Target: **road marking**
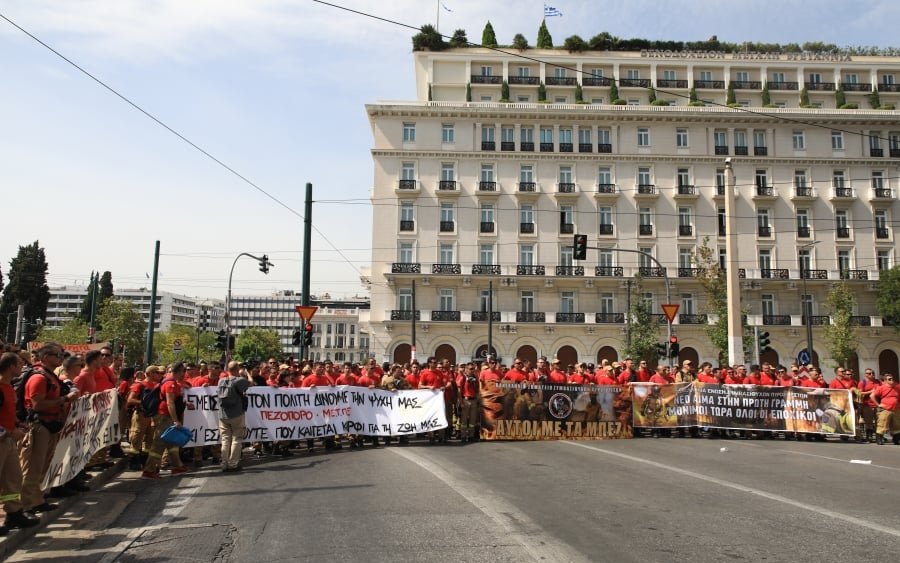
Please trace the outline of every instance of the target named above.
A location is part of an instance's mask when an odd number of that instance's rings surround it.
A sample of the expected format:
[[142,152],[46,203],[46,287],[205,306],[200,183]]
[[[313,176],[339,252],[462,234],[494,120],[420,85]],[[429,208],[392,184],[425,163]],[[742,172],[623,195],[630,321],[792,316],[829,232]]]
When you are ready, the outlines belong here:
[[826,508],[801,502],[751,487],[723,480],[714,477],[641,458],[580,443],[561,440],[562,444],[586,449],[664,470],[670,473],[675,473],[742,492],[754,495],[848,523],[900,538],[900,530],[888,527],[872,522],[830,510]]
[[[788,449],[772,448],[766,448],[761,445],[743,442],[733,442],[737,445],[756,448],[765,449],[771,451],[775,451],[793,454],[846,463],[851,463],[850,459],[844,459],[797,451]],[[865,465],[876,468],[900,472],[900,468],[875,464],[863,464]]]
[[[114,563],[126,551],[143,532],[166,527],[188,505],[192,498],[203,486],[207,482],[207,477],[194,477],[186,479],[181,482],[176,494],[167,500],[161,512],[152,519],[144,526],[129,531],[125,538],[114,547],[101,559],[99,563]],[[201,524],[196,527],[205,527],[212,526],[212,524]],[[194,527],[190,525],[178,526],[181,527]]]
[[417,465],[437,478],[500,526],[504,535],[516,541],[535,561],[546,562],[588,562],[586,558],[570,546],[543,531],[542,527],[529,518],[513,505],[505,502],[498,497],[479,494],[472,490],[471,482],[458,479],[445,469],[408,449],[391,448],[386,450],[396,454]]

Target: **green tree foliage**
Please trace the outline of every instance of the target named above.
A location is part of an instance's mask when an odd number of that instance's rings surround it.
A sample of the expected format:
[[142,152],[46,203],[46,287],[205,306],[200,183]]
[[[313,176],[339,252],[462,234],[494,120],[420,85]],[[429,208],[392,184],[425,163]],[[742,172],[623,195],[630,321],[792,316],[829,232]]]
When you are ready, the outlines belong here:
[[99,341],[117,342],[125,345],[125,358],[127,363],[140,363],[144,353],[147,326],[138,307],[129,301],[113,298],[105,302],[100,309],[97,317],[102,329],[99,334]]
[[463,29],[457,29],[454,33],[449,43],[449,47],[454,48],[462,48],[468,46],[468,41],[466,31]]
[[772,106],[770,93],[767,81],[763,86],[762,95],[762,106],[767,107]]
[[841,108],[846,105],[846,98],[842,83],[841,82],[835,92],[835,103],[837,108]]
[[810,103],[809,98],[808,92],[806,88],[802,88],[800,92],[800,108],[808,108],[812,107]]
[[900,332],[900,266],[895,266],[889,270],[881,271],[878,286],[878,293],[876,305],[878,311],[883,319],[883,323],[894,327],[896,331]]
[[46,312],[50,297],[50,292],[47,283],[48,266],[44,249],[39,246],[40,242],[36,241],[30,245],[20,246],[17,255],[10,262],[7,282],[0,305],[0,334],[7,335],[7,322],[14,324],[18,305],[24,305],[24,318],[30,322],[46,319]]
[[510,102],[510,94],[509,85],[507,81],[503,81],[501,85],[501,97],[500,102]]
[[[727,303],[727,283],[726,272],[719,264],[716,253],[709,245],[709,237],[705,237],[702,244],[694,255],[694,262],[698,270],[697,279],[705,294],[705,302],[704,313],[708,315],[716,315],[715,323],[704,325],[704,329],[711,343],[717,351],[720,363],[728,361],[728,323],[729,313]],[[744,306],[742,310],[743,328],[742,326],[744,352],[747,357],[751,357],[754,340],[753,332],[747,322],[748,307]]]
[[630,296],[631,304],[629,312],[630,326],[630,343],[626,343],[623,353],[634,359],[643,359],[648,361],[649,365],[653,365],[657,362],[656,347],[659,337],[660,325],[652,315],[651,304],[643,299],[642,280],[641,275],[636,275],[633,282],[630,286]]
[[617,39],[607,32],[601,32],[590,39],[588,43],[589,49],[597,51],[604,50],[611,50],[613,47]]
[[281,343],[278,335],[275,330],[258,328],[249,328],[242,331],[237,337],[234,354],[236,359],[241,361],[256,360],[260,360],[272,356],[280,358],[283,352]]
[[589,47],[587,42],[583,40],[580,36],[576,35],[572,35],[564,40],[563,48],[572,53],[580,53],[588,50]]
[[579,83],[576,84],[575,95],[575,99],[576,103],[584,103],[582,85]]
[[547,28],[545,19],[544,21],[543,19],[537,35],[536,47],[540,49],[553,49],[553,41],[548,29]]
[[[98,273],[92,272],[85,297],[84,297],[79,315],[79,319],[89,324],[93,313],[99,313],[101,300]],[[96,309],[94,309],[94,302],[96,299]],[[96,321],[94,326],[97,326]]]
[[878,109],[881,107],[880,96],[878,91],[877,86],[873,85],[873,89],[869,96],[869,103],[872,109]]
[[648,97],[648,101],[651,105],[657,100],[656,93],[654,88],[650,88],[649,91]]
[[498,46],[494,30],[490,21],[488,21],[483,31],[481,44],[486,47],[496,47]]
[[540,102],[544,102],[547,100],[546,95],[546,87],[543,82],[540,82],[538,90],[538,101]]
[[732,106],[737,104],[736,99],[733,83],[730,81],[727,89],[726,102],[727,105]]
[[59,327],[54,327],[44,326],[40,327],[34,339],[40,342],[48,342],[52,341],[62,344],[84,344],[88,338],[89,330],[89,325],[76,316],[66,319]]
[[831,324],[824,326],[824,337],[827,343],[831,357],[838,364],[845,367],[858,348],[859,341],[855,326],[851,325],[850,319],[856,304],[856,298],[845,282],[834,283],[826,299],[826,307],[831,316]]
[[[199,354],[198,350],[198,332],[195,326],[184,325],[172,325],[168,331],[154,332],[154,362],[165,364],[177,361],[218,360],[222,353],[215,349],[216,333],[209,331],[199,332]],[[175,340],[179,340],[181,344],[181,352],[175,353],[174,348]]]
[[614,80],[610,87],[610,103],[613,104],[620,99],[617,84]]
[[467,83],[466,88],[465,96],[466,102],[471,102],[472,98],[471,83]]
[[699,99],[695,87],[692,87],[689,92],[689,102],[692,103],[699,102]]
[[412,40],[413,46],[413,51],[422,51],[426,50],[435,51],[440,51],[445,50],[448,46],[438,31],[431,24],[425,24],[420,28],[420,32],[413,36]]
[[102,299],[105,300],[113,297],[114,291],[114,285],[113,287],[111,272],[109,271],[104,271],[100,278],[100,294]]
[[529,48],[528,42],[525,36],[521,33],[517,33],[513,39],[512,46],[518,50],[523,51]]

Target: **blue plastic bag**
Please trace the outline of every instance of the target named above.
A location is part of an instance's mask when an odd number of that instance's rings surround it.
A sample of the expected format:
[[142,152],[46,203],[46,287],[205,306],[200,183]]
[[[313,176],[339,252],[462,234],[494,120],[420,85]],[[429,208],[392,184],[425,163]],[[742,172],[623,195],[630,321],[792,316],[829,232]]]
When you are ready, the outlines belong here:
[[179,447],[184,447],[192,438],[192,434],[189,429],[172,425],[162,432],[161,437],[162,441],[169,445]]

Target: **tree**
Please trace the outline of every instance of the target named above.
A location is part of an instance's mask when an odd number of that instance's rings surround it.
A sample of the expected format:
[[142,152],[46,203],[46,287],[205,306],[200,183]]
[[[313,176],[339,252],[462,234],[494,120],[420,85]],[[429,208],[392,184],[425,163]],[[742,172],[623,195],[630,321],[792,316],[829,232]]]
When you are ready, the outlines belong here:
[[650,104],[652,104],[657,100],[656,96],[655,89],[651,88],[649,90],[648,100]]
[[553,43],[552,38],[546,25],[546,20],[542,20],[542,22],[537,35],[536,47],[540,49],[553,49]]
[[729,106],[733,106],[737,104],[736,99],[734,87],[732,82],[730,81],[727,89],[726,100],[726,104]]
[[465,97],[465,101],[467,102],[471,102],[472,98],[471,83],[467,83],[466,88]]
[[842,83],[839,83],[838,87],[835,92],[835,103],[837,108],[841,108],[846,105],[846,98]]
[[582,85],[579,83],[576,84],[575,93],[575,99],[576,103],[584,103]]
[[824,327],[824,337],[828,345],[831,358],[839,365],[846,367],[848,362],[856,352],[859,340],[855,327],[851,325],[850,319],[856,304],[856,298],[844,281],[834,284],[826,299],[826,308],[831,316],[831,323]]
[[610,88],[610,103],[613,104],[619,99],[619,94],[617,85],[615,81],[612,81]]
[[494,48],[498,46],[496,38],[492,24],[488,21],[483,31],[481,44],[485,47],[494,47]]
[[435,51],[440,51],[447,48],[447,44],[443,39],[439,32],[431,24],[425,24],[420,28],[420,32],[413,36],[412,40],[414,51],[422,51],[426,50]]
[[805,87],[800,90],[800,108],[807,108],[811,107],[811,106],[807,89]]
[[[199,350],[198,346],[198,332],[196,326],[173,324],[168,331],[156,332],[154,336],[154,348],[153,355],[156,362],[166,364],[176,361],[195,361],[199,359],[219,359],[221,353],[215,350],[216,338],[216,333],[209,331],[199,332]],[[176,353],[174,349],[175,340],[179,340],[181,351]]]
[[252,328],[244,329],[238,336],[236,341],[234,354],[235,358],[241,361],[246,361],[256,359],[263,359],[271,356],[280,357],[283,352],[281,342],[277,332],[271,329],[265,329],[254,327]]
[[[728,323],[729,313],[727,303],[727,289],[726,270],[721,267],[714,251],[709,245],[709,237],[705,237],[702,244],[694,255],[693,259],[697,269],[697,279],[704,292],[706,297],[704,313],[708,315],[716,315],[716,320],[714,324],[705,324],[704,329],[711,343],[718,352],[719,363],[728,362]],[[746,356],[751,356],[754,343],[753,332],[748,324],[747,317],[749,309],[746,305],[742,310],[743,348]]]
[[659,336],[660,325],[652,315],[651,304],[643,298],[642,279],[638,273],[630,287],[630,295],[631,305],[628,313],[629,319],[630,343],[627,343],[623,351],[626,357],[639,358],[648,361],[651,365],[656,362],[656,348]]
[[895,266],[888,270],[881,271],[878,286],[878,292],[876,304],[877,310],[883,319],[883,323],[894,327],[896,331],[900,332],[900,266]]
[[571,53],[580,53],[588,50],[588,43],[581,38],[580,36],[576,35],[572,35],[564,40],[564,48]]
[[510,94],[509,85],[507,81],[503,81],[501,85],[501,97],[500,102],[510,102]]
[[617,39],[608,32],[601,32],[590,39],[588,43],[589,49],[597,51],[606,50],[610,50],[614,45]]
[[463,29],[457,29],[454,33],[452,37],[449,42],[449,46],[452,48],[462,48],[468,46],[468,41],[466,31]]
[[[83,321],[89,324],[92,318],[100,309],[100,296],[99,279],[96,272],[92,272],[86,294],[83,300],[79,317]],[[98,325],[95,321],[95,327]],[[96,308],[95,306],[96,299]]]
[[772,105],[771,102],[771,98],[769,89],[767,81],[765,83],[762,92],[762,104],[764,107],[768,107]]
[[527,50],[529,47],[528,41],[524,35],[518,32],[513,39],[512,46],[517,49],[521,51]]
[[100,277],[99,286],[101,302],[113,297],[114,290],[111,273],[110,271],[105,271]]
[[103,304],[99,311],[97,318],[102,329],[99,334],[99,341],[114,341],[125,346],[125,358],[127,363],[140,363],[143,358],[147,326],[139,309],[130,301],[119,299],[110,299]]
[[11,325],[15,323],[14,317],[19,305],[24,305],[24,318],[30,322],[46,319],[47,306],[50,299],[50,292],[47,283],[47,277],[48,267],[44,249],[39,246],[39,241],[26,246],[20,246],[16,257],[11,260],[6,287],[0,305],[0,334],[7,334],[7,322]]
[[879,93],[877,87],[873,85],[873,89],[869,96],[869,103],[872,109],[880,109],[881,105]]
[[59,327],[41,326],[35,336],[35,340],[41,342],[47,342],[51,341],[63,344],[84,344],[89,334],[89,325],[76,315],[67,319]]
[[543,102],[547,101],[546,94],[546,87],[543,82],[539,82],[538,95],[538,102]]

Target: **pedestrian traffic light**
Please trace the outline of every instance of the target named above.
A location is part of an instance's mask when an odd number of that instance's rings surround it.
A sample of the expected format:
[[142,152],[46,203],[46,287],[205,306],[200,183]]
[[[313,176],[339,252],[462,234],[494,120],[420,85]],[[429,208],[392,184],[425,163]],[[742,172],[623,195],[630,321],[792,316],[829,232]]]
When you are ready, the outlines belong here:
[[313,330],[314,328],[312,324],[308,323],[305,326],[305,330],[304,343],[307,348],[312,347],[313,343]]
[[303,332],[299,329],[296,329],[293,333],[292,344],[295,346],[301,346]]
[[259,260],[259,271],[265,274],[269,274],[269,267],[271,264],[268,259],[268,255],[263,255]]
[[657,351],[657,357],[664,358],[668,356],[667,344],[663,343],[659,343],[656,345]]
[[678,342],[678,337],[673,335],[669,340],[669,356],[673,358],[678,358],[680,351],[680,346]]
[[758,334],[758,348],[760,353],[764,353],[768,349],[771,342],[769,332],[763,331]]
[[218,331],[216,338],[216,342],[215,347],[218,350],[226,350],[227,337],[225,329]]
[[573,256],[575,260],[586,260],[587,242],[588,236],[586,235],[575,234],[574,237],[574,251]]

